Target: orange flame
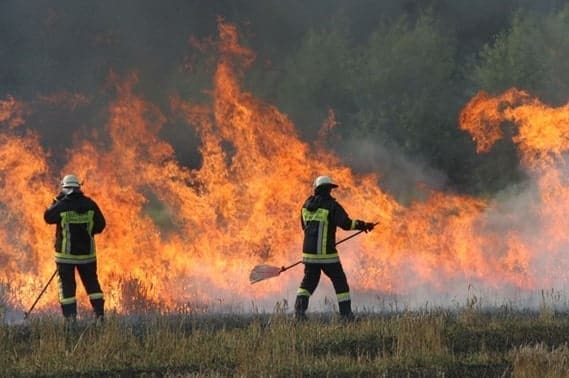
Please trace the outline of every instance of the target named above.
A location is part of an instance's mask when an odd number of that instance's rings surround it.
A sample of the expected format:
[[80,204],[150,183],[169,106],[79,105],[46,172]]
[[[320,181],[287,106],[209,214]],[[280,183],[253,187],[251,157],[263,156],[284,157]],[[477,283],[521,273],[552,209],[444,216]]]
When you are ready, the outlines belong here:
[[[490,288],[536,289],[568,281],[564,248],[567,244],[565,216],[569,202],[562,168],[546,156],[565,153],[567,108],[549,109],[525,93],[513,90],[494,100],[481,92],[462,112],[460,127],[471,132],[483,152],[504,136],[499,125],[506,120],[520,127],[515,140],[528,167],[535,167],[536,186],[509,201],[495,202],[432,191],[426,200],[404,207],[379,188],[377,174],[355,175],[337,156],[321,147],[301,141],[291,121],[275,107],[262,102],[241,88],[238,80],[254,58],[254,52],[238,44],[237,28],[220,21],[219,57],[215,71],[212,104],[195,104],[174,95],[170,100],[172,113],[184,118],[200,138],[201,167],[192,170],[176,161],[174,148],[158,135],[167,118],[159,108],[136,93],[137,75],[133,73],[123,80],[111,77],[118,96],[108,107],[109,116],[103,132],[93,132],[93,139],[81,141],[69,150],[67,164],[57,173],[49,164],[50,158],[34,132],[16,133],[13,125],[23,123],[23,105],[10,98],[0,104],[0,122],[9,125],[0,132],[0,179],[1,191],[0,263],[7,268],[0,273],[0,282],[9,282],[16,306],[27,307],[53,272],[52,247],[53,230],[43,222],[42,214],[57,189],[57,179],[70,171],[84,180],[84,191],[101,205],[109,226],[98,239],[99,274],[109,307],[119,312],[133,311],[138,303],[158,309],[196,308],[200,303],[232,301],[244,303],[292,298],[301,273],[291,273],[251,286],[247,279],[252,266],[262,263],[283,265],[300,259],[299,207],[311,191],[312,178],[320,174],[329,174],[340,186],[335,195],[353,217],[382,223],[373,231],[339,247],[354,293],[408,293],[426,288],[442,293],[475,282]],[[56,294],[52,291],[39,307],[55,306]],[[521,201],[532,194],[532,201]]]
[[510,122],[515,124],[517,132],[513,139],[520,149],[522,160],[527,166],[544,165],[550,165],[553,157],[558,157],[569,148],[569,104],[559,108],[549,108],[537,99],[533,98],[526,92],[513,88],[494,98],[489,98],[487,93],[481,92],[472,99],[463,110],[460,117],[460,127],[471,133],[476,143],[478,152],[487,152],[495,142],[503,138],[503,132],[501,128],[504,122]]
[[[566,215],[569,208],[569,193],[566,181],[565,157],[569,147],[569,104],[555,108],[549,107],[526,92],[513,88],[492,99],[483,91],[473,98],[462,111],[460,118],[460,127],[472,134],[479,151],[488,151],[504,134],[501,128],[508,123],[513,129],[512,141],[516,144],[520,152],[521,161],[534,181],[530,198],[525,198],[524,206],[532,217],[528,220],[514,219],[520,226],[509,238],[510,246],[504,264],[527,274],[527,282],[532,287],[549,287],[566,283],[567,279],[566,266],[568,262],[564,253],[569,241],[566,232],[568,224]],[[523,212],[514,216],[521,217]]]
[[10,128],[16,127],[24,123],[24,107],[23,103],[16,101],[12,96],[8,96],[7,100],[0,100],[0,123],[6,122]]

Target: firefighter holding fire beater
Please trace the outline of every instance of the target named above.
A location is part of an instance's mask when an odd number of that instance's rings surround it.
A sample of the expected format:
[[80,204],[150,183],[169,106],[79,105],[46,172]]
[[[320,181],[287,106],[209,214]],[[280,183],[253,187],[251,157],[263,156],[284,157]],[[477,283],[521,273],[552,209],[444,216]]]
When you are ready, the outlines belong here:
[[367,232],[374,228],[374,224],[358,220],[352,220],[342,206],[331,195],[331,190],[338,187],[328,176],[318,176],[313,183],[314,193],[305,202],[301,211],[301,225],[304,232],[303,250],[304,276],[297,293],[295,305],[295,319],[300,320],[305,320],[309,299],[318,285],[322,270],[330,279],[335,289],[341,317],[346,320],[353,320],[354,316],[352,312],[349,287],[335,245],[336,228],[339,227],[345,230],[361,230]]
[[83,194],[80,183],[75,175],[65,175],[61,182],[61,190],[51,205],[44,213],[44,218],[47,223],[56,225],[55,240],[55,259],[59,281],[59,298],[63,315],[67,323],[74,324],[77,315],[75,270],[77,270],[84,286],[97,319],[97,324],[102,324],[104,317],[104,299],[97,275],[97,262],[94,235],[102,232],[106,225],[105,219],[97,203]]

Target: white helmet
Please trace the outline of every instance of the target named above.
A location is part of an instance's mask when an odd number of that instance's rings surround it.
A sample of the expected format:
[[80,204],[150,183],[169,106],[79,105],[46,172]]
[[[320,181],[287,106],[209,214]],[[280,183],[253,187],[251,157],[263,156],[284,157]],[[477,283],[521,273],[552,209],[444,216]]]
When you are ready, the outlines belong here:
[[337,188],[339,186],[335,184],[334,184],[330,178],[329,176],[318,176],[314,181],[313,186],[315,189],[320,186],[323,185],[329,185],[333,188]]
[[78,179],[75,175],[69,174],[70,175],[65,175],[61,182],[61,187],[64,188],[80,188],[80,183]]

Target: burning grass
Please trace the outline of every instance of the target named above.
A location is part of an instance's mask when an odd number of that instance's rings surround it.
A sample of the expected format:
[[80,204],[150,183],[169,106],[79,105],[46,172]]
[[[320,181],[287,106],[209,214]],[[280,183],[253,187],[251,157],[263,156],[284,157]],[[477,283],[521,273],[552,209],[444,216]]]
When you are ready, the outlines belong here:
[[[101,124],[83,136],[77,134],[63,157],[44,147],[36,124],[24,122],[25,109],[33,110],[34,102],[25,103],[10,97],[0,101],[0,239],[3,247],[0,253],[0,281],[10,283],[10,304],[15,308],[27,308],[53,273],[53,231],[40,216],[55,195],[59,176],[72,171],[85,180],[84,190],[98,202],[110,226],[97,238],[98,274],[105,293],[106,309],[122,314],[133,313],[137,307],[174,312],[188,303],[237,302],[266,302],[293,295],[301,278],[291,273],[252,287],[248,283],[250,268],[259,264],[277,266],[298,260],[302,241],[298,220],[299,206],[312,191],[311,180],[319,174],[329,174],[340,186],[335,195],[354,217],[380,222],[374,231],[343,244],[340,252],[354,292],[403,294],[428,292],[436,297],[467,282],[504,293],[533,291],[546,287],[565,287],[569,279],[567,258],[569,198],[566,181],[567,125],[569,106],[549,107],[521,90],[510,90],[495,98],[485,94],[477,95],[460,114],[460,129],[470,132],[482,153],[510,134],[502,132],[505,123],[516,130],[514,141],[529,182],[495,200],[421,188],[422,195],[404,205],[379,186],[382,172],[356,172],[323,144],[303,141],[290,117],[242,88],[241,82],[256,53],[240,45],[236,26],[219,21],[219,41],[210,45],[216,57],[209,100],[202,103],[173,93],[165,107],[143,95],[137,74],[109,75],[108,85],[113,95],[104,95],[105,111],[100,117]],[[176,118],[195,136],[200,163],[192,168],[181,163],[172,144],[162,138],[160,130]],[[91,99],[63,92],[39,100],[61,102],[71,109]],[[36,310],[45,311],[48,303],[57,303],[57,293],[50,289]]]
[[385,314],[369,314],[356,323],[344,323],[326,314],[314,315],[311,320],[298,324],[285,314],[251,314],[247,315],[207,314],[124,316],[110,316],[106,324],[99,329],[88,321],[81,321],[74,330],[66,333],[63,322],[57,317],[40,317],[20,326],[0,325],[0,376],[119,376],[144,374],[148,376],[477,376],[528,376],[532,372],[540,372],[540,376],[561,376],[569,367],[569,315],[555,314],[544,319],[539,312],[479,311],[465,309],[459,312],[442,310]]

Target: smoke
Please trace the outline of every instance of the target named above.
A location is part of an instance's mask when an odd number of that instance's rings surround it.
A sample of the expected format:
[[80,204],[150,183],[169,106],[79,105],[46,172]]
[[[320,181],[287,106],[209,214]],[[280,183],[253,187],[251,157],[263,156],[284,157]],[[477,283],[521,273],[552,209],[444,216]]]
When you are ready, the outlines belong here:
[[445,174],[432,168],[425,162],[418,159],[414,159],[402,153],[397,147],[382,145],[368,138],[351,138],[338,144],[338,153],[348,165],[358,172],[380,172],[378,185],[402,204],[408,204],[414,200],[420,200],[426,197],[426,190],[444,190],[447,182]]
[[[189,36],[199,38],[216,33],[216,8],[206,2],[171,1],[166,7],[154,1],[125,1],[118,3],[104,0],[95,2],[79,3],[75,1],[37,1],[32,3],[8,0],[0,3],[0,37],[3,43],[0,53],[0,86],[2,92],[32,104],[33,111],[27,114],[27,125],[40,132],[42,144],[54,152],[54,162],[61,166],[66,151],[77,136],[88,137],[91,132],[103,126],[108,102],[114,95],[112,88],[106,85],[110,72],[123,76],[132,71],[140,72],[139,90],[163,109],[167,107],[168,96],[177,91],[187,91],[187,87],[196,88],[196,83],[188,85],[187,73],[183,69],[185,55],[189,53]],[[171,138],[186,163],[196,156],[182,151],[192,139],[174,120],[164,134]],[[81,97],[86,99],[72,107],[62,98]],[[206,89],[207,82],[195,91]]]

